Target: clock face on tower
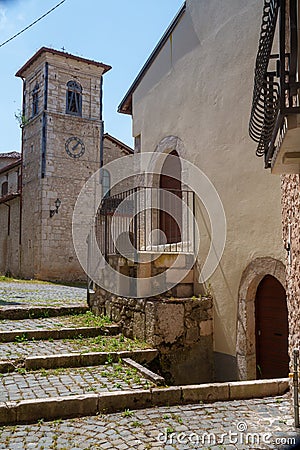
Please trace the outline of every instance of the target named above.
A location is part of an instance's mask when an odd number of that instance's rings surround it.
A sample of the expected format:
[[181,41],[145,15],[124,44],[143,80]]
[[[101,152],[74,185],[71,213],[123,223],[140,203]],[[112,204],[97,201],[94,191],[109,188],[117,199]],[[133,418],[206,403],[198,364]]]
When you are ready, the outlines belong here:
[[68,155],[73,158],[77,158],[81,157],[84,153],[85,151],[85,147],[83,141],[77,137],[73,136],[66,141],[65,145],[65,149]]

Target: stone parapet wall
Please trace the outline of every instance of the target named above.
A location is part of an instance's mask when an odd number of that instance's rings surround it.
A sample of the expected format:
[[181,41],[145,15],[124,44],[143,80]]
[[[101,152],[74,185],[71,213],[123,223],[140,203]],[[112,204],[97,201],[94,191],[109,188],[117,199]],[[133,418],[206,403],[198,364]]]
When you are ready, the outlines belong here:
[[292,362],[292,352],[295,347],[299,347],[300,343],[299,318],[300,316],[300,235],[299,231],[300,213],[300,175],[283,175],[281,181],[282,195],[283,227],[283,236],[286,248],[290,243],[290,258],[287,258],[286,265],[287,269],[286,272],[287,278],[286,282],[287,286],[287,297],[289,316],[289,351]]
[[162,298],[131,298],[117,297],[107,292],[98,286],[91,300],[91,308],[95,314],[106,315],[119,324],[125,336],[132,338],[137,338],[145,341],[159,350],[159,363],[162,373],[168,381],[177,384],[186,384],[212,381],[213,377],[213,313],[212,298],[172,298],[168,299]]
[[194,268],[192,267],[193,255],[182,253],[166,253],[159,254],[148,252],[140,252],[138,255],[138,261],[131,261],[132,255],[128,258],[118,255],[109,255],[108,260],[111,267],[117,272],[128,278],[121,279],[116,278],[114,273],[108,278],[106,274],[105,286],[109,291],[114,292],[117,284],[117,289],[121,290],[123,296],[140,298],[154,296],[153,292],[157,292],[157,287],[160,292],[164,292],[164,297],[187,298],[194,296]]

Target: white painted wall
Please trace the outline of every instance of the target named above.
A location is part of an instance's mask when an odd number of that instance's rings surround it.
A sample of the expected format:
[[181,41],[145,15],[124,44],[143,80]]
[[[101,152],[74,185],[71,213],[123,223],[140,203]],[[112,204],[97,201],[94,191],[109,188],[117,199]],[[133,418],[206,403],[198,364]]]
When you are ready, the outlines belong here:
[[248,124],[252,95],[254,66],[262,14],[262,0],[188,0],[186,12],[167,43],[133,94],[133,136],[141,135],[142,151],[153,151],[162,139],[170,135],[178,136],[184,144],[187,159],[198,166],[213,182],[224,205],[228,226],[226,248],[220,265],[211,279],[215,301],[215,351],[235,356],[238,290],[243,270],[255,257],[268,256],[283,260],[283,247],[281,237],[280,180],[263,170],[263,160],[255,157],[255,145],[248,136]]

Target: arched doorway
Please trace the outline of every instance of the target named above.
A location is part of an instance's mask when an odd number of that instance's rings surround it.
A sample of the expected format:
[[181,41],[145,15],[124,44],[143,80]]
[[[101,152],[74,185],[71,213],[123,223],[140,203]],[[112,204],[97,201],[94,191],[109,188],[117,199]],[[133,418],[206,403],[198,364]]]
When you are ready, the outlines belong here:
[[[176,243],[181,241],[181,227],[182,215],[181,202],[177,201],[174,196],[182,198],[181,175],[181,164],[179,156],[175,149],[166,158],[162,167],[159,186],[163,190],[167,191],[173,195],[166,194],[165,196],[163,191],[161,191],[160,198],[159,229],[165,234],[165,243]],[[169,212],[165,211],[166,208]]]
[[255,327],[256,349],[256,358],[257,378],[279,378],[288,376],[289,369],[288,346],[288,314],[285,290],[279,281],[274,277],[270,275],[266,275],[261,281],[258,286],[255,299]]

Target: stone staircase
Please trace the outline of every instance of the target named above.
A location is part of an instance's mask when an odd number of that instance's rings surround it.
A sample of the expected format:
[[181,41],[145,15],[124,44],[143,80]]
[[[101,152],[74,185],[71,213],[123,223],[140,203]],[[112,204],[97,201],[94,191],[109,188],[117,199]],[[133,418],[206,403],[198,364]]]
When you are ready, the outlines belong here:
[[100,414],[149,408],[154,406],[179,405],[226,400],[281,395],[288,389],[288,379],[235,382],[164,387],[164,379],[143,366],[150,364],[158,354],[157,350],[149,347],[144,342],[127,338],[120,333],[117,325],[110,324],[106,319],[94,316],[84,305],[85,290],[76,298],[76,293],[62,286],[56,287],[49,285],[48,289],[34,285],[10,284],[0,283],[0,425],[27,423],[40,423],[44,420],[64,419],[82,416],[96,416]]
[[[1,300],[1,286],[0,289],[0,424],[28,423],[46,420],[97,414],[97,413],[125,408],[134,400],[136,391],[146,391],[150,392],[150,388],[164,383],[163,378],[153,373],[141,365],[151,362],[157,355],[157,351],[148,347],[143,343],[128,339],[120,334],[118,326],[109,323],[105,319],[93,316],[89,309],[80,302],[64,301],[68,304],[49,305],[48,302],[33,305],[26,301],[17,301],[13,290]],[[118,398],[123,395],[123,402]]]

